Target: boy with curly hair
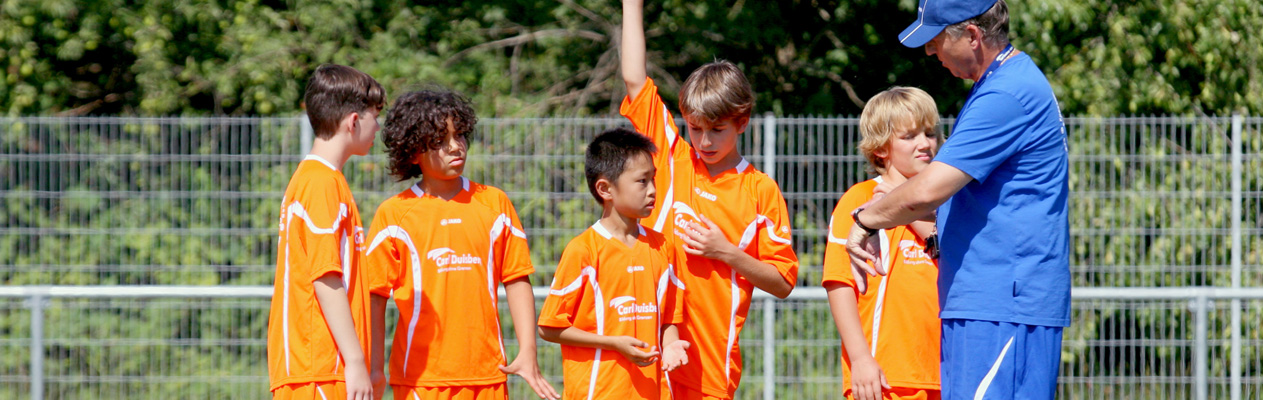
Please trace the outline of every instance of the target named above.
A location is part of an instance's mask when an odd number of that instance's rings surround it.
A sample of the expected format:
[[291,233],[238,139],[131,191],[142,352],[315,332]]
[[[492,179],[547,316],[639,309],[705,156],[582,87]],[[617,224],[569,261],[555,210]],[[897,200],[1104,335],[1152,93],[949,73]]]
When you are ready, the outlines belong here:
[[[383,142],[388,149],[390,174],[401,181],[421,177],[414,185],[382,203],[373,217],[366,254],[372,300],[374,360],[383,360],[385,327],[383,319],[387,297],[393,297],[400,312],[391,354],[389,379],[396,399],[507,399],[506,374],[520,374],[540,398],[556,399],[560,396],[540,374],[536,360],[535,305],[529,275],[534,272],[524,230],[507,195],[497,188],[473,182],[462,176],[467,159],[468,141],[477,119],[467,99],[455,93],[443,91],[417,91],[400,96],[388,114]],[[512,363],[507,362],[500,332],[497,287],[503,283],[520,350]],[[374,370],[384,368],[379,361]]]

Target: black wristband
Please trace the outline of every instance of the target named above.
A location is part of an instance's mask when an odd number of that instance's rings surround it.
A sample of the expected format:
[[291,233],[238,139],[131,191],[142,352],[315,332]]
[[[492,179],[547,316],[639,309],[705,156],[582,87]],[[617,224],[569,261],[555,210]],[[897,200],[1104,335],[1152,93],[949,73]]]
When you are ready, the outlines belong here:
[[851,214],[854,224],[858,227],[865,231],[867,235],[871,236],[877,233],[878,231],[877,229],[871,228],[861,223],[858,216],[865,208],[861,207],[854,210]]

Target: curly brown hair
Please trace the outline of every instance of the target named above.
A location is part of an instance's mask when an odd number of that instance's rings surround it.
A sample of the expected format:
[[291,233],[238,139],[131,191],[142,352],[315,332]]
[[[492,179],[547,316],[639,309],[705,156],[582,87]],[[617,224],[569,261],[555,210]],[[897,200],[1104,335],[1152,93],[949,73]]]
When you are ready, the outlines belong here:
[[396,99],[386,118],[383,139],[389,158],[389,173],[399,181],[409,180],[422,174],[421,166],[413,162],[417,155],[439,148],[447,136],[449,120],[457,135],[468,137],[473,133],[477,118],[471,105],[467,98],[455,92],[438,90],[421,90],[407,93]]

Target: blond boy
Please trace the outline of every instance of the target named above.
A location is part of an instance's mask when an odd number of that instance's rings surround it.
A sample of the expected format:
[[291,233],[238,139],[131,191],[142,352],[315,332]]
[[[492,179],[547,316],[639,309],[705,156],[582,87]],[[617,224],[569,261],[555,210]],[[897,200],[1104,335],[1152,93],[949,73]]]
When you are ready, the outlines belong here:
[[881,266],[889,275],[868,277],[866,285],[877,289],[859,293],[848,256],[845,237],[853,225],[851,214],[878,194],[887,192],[920,172],[929,165],[942,139],[935,102],[928,94],[917,88],[895,87],[876,95],[867,102],[860,119],[862,140],[858,147],[869,163],[869,171],[877,176],[853,186],[841,197],[832,216],[824,263],[823,285],[827,290],[831,309],[843,346],[843,391],[847,398],[862,400],[903,399],[935,400],[939,398],[939,322],[936,284],[938,272],[933,246],[934,224],[922,221],[882,230],[876,236]]

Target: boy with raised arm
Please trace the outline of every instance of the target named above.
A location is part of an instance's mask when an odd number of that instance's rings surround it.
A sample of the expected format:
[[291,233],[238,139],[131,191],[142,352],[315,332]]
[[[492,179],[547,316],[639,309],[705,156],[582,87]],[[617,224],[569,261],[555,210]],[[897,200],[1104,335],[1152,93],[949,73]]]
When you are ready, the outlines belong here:
[[653,213],[643,223],[667,236],[687,253],[678,267],[690,294],[684,298],[687,322],[680,327],[680,338],[693,344],[689,355],[690,363],[670,374],[675,399],[732,398],[740,381],[742,362],[738,339],[749,310],[751,296],[755,287],[784,299],[796,285],[798,260],[791,246],[791,229],[786,204],[777,183],[752,167],[737,151],[737,140],[748,125],[755,101],[753,91],[743,73],[728,61],[717,61],[702,66],[691,74],[681,88],[679,106],[689,131],[689,141],[681,140],[671,114],[659,95],[657,86],[646,74],[642,0],[623,1],[621,56],[622,75],[629,95],[619,108],[639,132],[649,137],[659,149],[654,156],[658,197]]

